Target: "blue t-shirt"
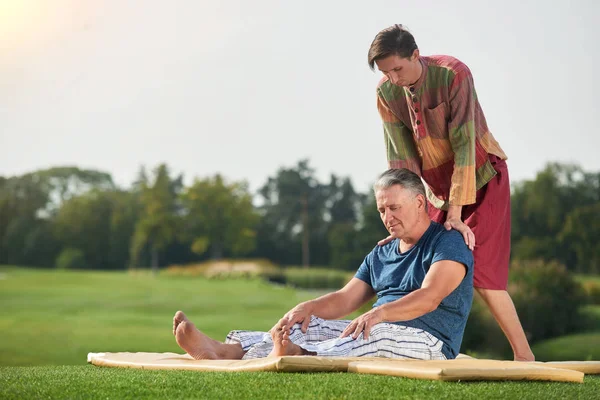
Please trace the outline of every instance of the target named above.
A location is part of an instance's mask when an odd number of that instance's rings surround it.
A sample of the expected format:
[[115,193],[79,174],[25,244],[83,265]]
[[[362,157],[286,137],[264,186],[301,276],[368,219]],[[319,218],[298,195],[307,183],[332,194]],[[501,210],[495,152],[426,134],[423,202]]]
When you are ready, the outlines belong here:
[[373,308],[396,300],[420,288],[431,265],[437,261],[450,260],[462,263],[466,269],[466,275],[458,287],[445,298],[435,310],[413,320],[393,322],[402,325],[425,330],[444,342],[442,350],[447,359],[454,359],[458,355],[473,297],[473,255],[466,245],[461,234],[455,230],[448,231],[440,224],[433,221],[414,247],[401,254],[399,248],[399,238],[383,246],[377,246],[368,254],[358,270],[355,277],[370,285],[376,293],[378,298]]

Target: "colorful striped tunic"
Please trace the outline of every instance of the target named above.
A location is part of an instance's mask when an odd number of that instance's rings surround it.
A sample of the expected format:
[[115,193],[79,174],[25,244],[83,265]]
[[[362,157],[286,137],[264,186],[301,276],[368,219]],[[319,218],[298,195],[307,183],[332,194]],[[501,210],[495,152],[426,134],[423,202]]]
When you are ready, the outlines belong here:
[[471,73],[468,67],[458,59],[448,56],[421,56],[420,61],[423,67],[421,78],[410,87],[395,86],[384,76],[377,88],[377,106],[383,122],[388,164],[390,168],[406,168],[420,175],[427,184],[429,200],[438,208],[446,209],[450,205],[466,205],[476,203],[476,191],[490,181],[496,173],[488,158],[489,153],[505,160],[507,157],[489,130],[481,107],[478,101]]

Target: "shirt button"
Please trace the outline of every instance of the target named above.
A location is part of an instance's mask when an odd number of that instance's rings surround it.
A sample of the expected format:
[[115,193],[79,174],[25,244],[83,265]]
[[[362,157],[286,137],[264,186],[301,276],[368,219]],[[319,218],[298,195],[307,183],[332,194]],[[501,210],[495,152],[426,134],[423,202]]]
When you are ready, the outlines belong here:
[[416,107],[414,110],[415,113],[418,113],[419,111],[418,107],[417,109]]
[[415,104],[416,103],[418,102],[418,99],[415,97],[413,97],[412,100]]
[[414,87],[411,86],[409,89],[411,92],[414,92],[415,88],[414,90]]
[[419,121],[418,119],[416,122],[417,125],[420,125],[421,123],[420,119]]

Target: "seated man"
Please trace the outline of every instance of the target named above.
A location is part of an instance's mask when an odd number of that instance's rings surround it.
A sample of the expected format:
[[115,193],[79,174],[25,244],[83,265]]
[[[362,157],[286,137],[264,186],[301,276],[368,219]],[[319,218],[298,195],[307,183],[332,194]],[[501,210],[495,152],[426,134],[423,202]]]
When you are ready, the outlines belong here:
[[[288,312],[269,332],[231,331],[224,344],[206,336],[179,310],[174,317],[173,332],[180,347],[196,359],[247,359],[271,356],[294,355],[343,356],[351,357],[364,356],[422,359],[453,359],[458,355],[473,297],[473,257],[459,231],[449,230],[428,218],[425,189],[419,176],[405,169],[391,169],[382,174],[374,186],[377,205],[382,220],[394,240],[383,246],[376,246],[366,257],[354,277],[344,288],[298,305]],[[336,320],[356,311],[375,295],[377,299],[372,309],[353,320]]]

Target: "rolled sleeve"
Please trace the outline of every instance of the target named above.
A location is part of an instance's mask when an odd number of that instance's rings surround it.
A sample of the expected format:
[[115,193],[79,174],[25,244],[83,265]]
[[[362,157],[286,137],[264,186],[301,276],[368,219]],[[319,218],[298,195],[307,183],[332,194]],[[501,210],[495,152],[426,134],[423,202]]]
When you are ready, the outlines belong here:
[[451,180],[451,186],[449,196],[449,205],[466,205],[475,203],[476,199],[476,144],[475,117],[476,97],[472,75],[466,67],[454,76],[450,89],[449,102],[450,102],[449,139],[454,155],[454,168]]

